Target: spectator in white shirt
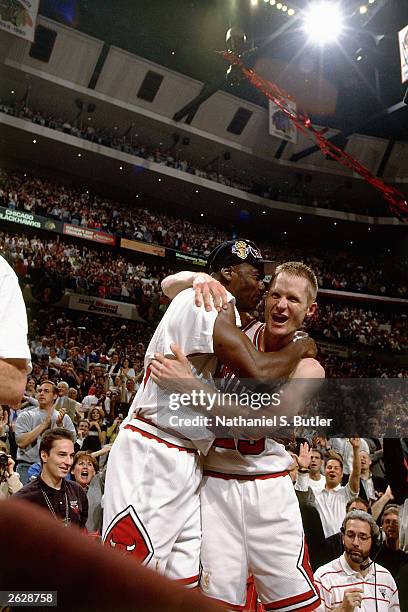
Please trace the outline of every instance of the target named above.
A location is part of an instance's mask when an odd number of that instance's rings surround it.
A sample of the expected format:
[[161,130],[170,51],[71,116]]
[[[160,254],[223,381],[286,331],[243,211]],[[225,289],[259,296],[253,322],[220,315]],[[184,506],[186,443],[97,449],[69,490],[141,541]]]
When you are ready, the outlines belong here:
[[322,451],[312,448],[311,451],[311,456],[309,468],[309,486],[314,492],[322,490],[325,486],[326,482],[325,478],[321,472],[322,467],[324,464]]
[[[343,459],[343,471],[345,475],[349,475],[351,473],[353,461],[353,449],[348,439],[346,438],[331,438],[330,441],[332,450],[333,450],[341,455]],[[365,440],[360,438],[360,451],[364,451],[369,454],[370,453],[368,444]]]
[[57,356],[57,352],[55,348],[51,346],[49,354],[49,365],[58,369],[59,369],[63,362],[62,359]]
[[[361,467],[359,448],[360,448],[360,438],[351,438],[349,439],[353,449],[353,466],[348,483],[344,486],[341,485],[343,474],[343,466],[341,456],[333,457],[328,460],[325,467],[325,487],[320,491],[314,491],[316,505],[319,512],[323,527],[324,533],[326,538],[338,532],[346,514],[346,506],[347,502],[357,497],[359,491]],[[299,473],[295,487],[297,490],[306,491],[310,485],[309,473]]]

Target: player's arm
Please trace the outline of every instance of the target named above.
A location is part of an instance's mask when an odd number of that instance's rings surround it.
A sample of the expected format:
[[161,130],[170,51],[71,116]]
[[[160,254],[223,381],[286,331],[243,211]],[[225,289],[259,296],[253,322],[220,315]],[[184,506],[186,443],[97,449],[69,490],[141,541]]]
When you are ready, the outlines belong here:
[[202,272],[183,271],[164,278],[161,284],[162,291],[168,298],[173,299],[182,291],[192,287],[195,292],[195,305],[199,307],[204,304],[205,310],[210,311],[213,307],[217,310],[226,309],[228,301],[225,287],[218,281],[209,275]]
[[[324,376],[324,369],[313,359],[305,359],[306,363],[298,366],[295,371],[296,379],[292,379],[281,391],[270,395],[270,401],[268,405],[263,404],[262,409],[255,411],[247,402],[243,405],[222,394],[218,393],[214,388],[193,375],[188,359],[176,345],[170,345],[176,359],[170,359],[159,353],[155,353],[155,358],[150,364],[152,380],[159,386],[172,392],[192,394],[195,392],[201,394],[203,401],[199,405],[195,404],[195,409],[204,414],[214,416],[223,416],[227,418],[241,416],[245,419],[263,416],[267,418],[284,415],[289,421],[307,402],[316,390]],[[263,427],[246,425],[238,430],[242,434],[257,439],[276,431],[275,427]],[[305,375],[308,379],[301,379]]]
[[301,359],[307,357],[314,357],[316,349],[313,340],[307,337],[296,342],[292,342],[278,352],[266,353],[258,351],[248,337],[236,326],[233,306],[229,303],[227,309],[220,311],[214,324],[213,337],[213,345],[215,353],[222,363],[229,367],[238,377],[252,379],[261,383],[266,383],[278,379],[287,379],[295,369]]
[[30,369],[30,354],[27,343],[27,318],[25,306],[16,275],[1,256],[0,261],[0,404],[5,404],[17,407],[23,396],[27,379],[27,373]]
[[6,404],[14,407],[18,405],[22,398],[25,390],[27,378],[27,359],[11,358],[0,359],[0,404]]

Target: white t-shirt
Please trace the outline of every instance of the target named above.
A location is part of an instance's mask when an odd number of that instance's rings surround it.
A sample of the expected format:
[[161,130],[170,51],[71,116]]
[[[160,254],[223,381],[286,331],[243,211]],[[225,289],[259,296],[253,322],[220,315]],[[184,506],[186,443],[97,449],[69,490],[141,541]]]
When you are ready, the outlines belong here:
[[27,363],[27,372],[31,372],[31,357],[28,345],[27,338],[28,329],[26,309],[16,274],[4,258],[0,255],[0,358],[5,359],[26,359]]
[[326,482],[326,480],[324,476],[320,474],[320,479],[317,481],[309,477],[308,483],[310,488],[311,488],[314,493],[322,491],[324,489]]
[[[324,489],[314,491],[316,506],[320,516],[324,532],[326,538],[339,532],[344,519],[346,515],[346,504],[357,496],[358,492],[354,493],[351,489],[348,482],[346,486],[339,485],[331,490]],[[310,485],[311,480],[307,474],[298,474],[297,480],[295,485],[295,489],[301,491],[306,491]]]
[[88,395],[83,398],[82,403],[82,408],[84,412],[89,412],[93,407],[98,405],[99,401],[99,397],[98,399],[95,395]]
[[[217,364],[217,358],[214,353],[213,342],[213,331],[218,312],[213,310],[208,312],[202,307],[195,307],[194,302],[194,289],[186,289],[178,294],[172,301],[157,328],[147,348],[144,363],[144,379],[131,405],[128,416],[122,424],[123,428],[136,414],[176,436],[191,439],[202,452],[206,453],[215,437],[213,433],[204,426],[179,427],[168,419],[172,416],[178,416],[177,421],[181,424],[181,417],[196,417],[199,413],[189,406],[181,407],[177,410],[172,411],[169,407],[169,394],[161,390],[151,379],[149,375],[149,365],[156,352],[160,352],[167,356],[172,356],[170,344],[175,342],[189,358],[195,369],[197,374],[201,374],[207,379],[214,374]],[[238,312],[235,307],[235,298],[227,291],[228,301],[234,305],[236,323],[240,326],[240,320]]]

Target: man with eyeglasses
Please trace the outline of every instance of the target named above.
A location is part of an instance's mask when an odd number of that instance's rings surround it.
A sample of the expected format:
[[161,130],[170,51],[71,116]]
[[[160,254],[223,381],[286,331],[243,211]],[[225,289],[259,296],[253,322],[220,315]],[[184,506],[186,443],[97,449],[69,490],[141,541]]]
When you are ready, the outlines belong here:
[[376,562],[380,536],[379,529],[373,518],[368,513],[358,510],[353,510],[345,516],[342,527],[343,555],[318,569],[314,574],[315,582],[320,591],[321,603],[315,612],[352,612],[357,609],[366,612],[400,612],[400,607],[396,583],[388,570]]

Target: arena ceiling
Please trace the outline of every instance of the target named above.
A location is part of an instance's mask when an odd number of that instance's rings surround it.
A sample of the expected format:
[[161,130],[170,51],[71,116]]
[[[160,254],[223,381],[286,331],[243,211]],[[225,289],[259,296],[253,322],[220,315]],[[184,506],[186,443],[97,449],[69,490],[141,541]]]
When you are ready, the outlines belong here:
[[[402,101],[408,86],[401,85],[398,43],[398,31],[408,24],[408,0],[339,0],[346,20],[344,33],[336,44],[324,47],[307,43],[300,27],[302,15],[310,0],[287,0],[286,5],[296,13],[290,16],[266,0],[124,0],[41,0],[40,13],[102,40],[206,83],[210,92],[222,89],[258,104],[265,105],[265,98],[245,81],[233,85],[225,79],[226,63],[215,51],[225,49],[225,33],[230,26],[238,27],[247,35],[248,47],[254,49],[245,58],[246,63],[290,92],[318,124],[331,126],[350,134],[355,132],[399,140],[408,140],[408,110]],[[366,12],[360,13],[359,7],[365,5]]]

